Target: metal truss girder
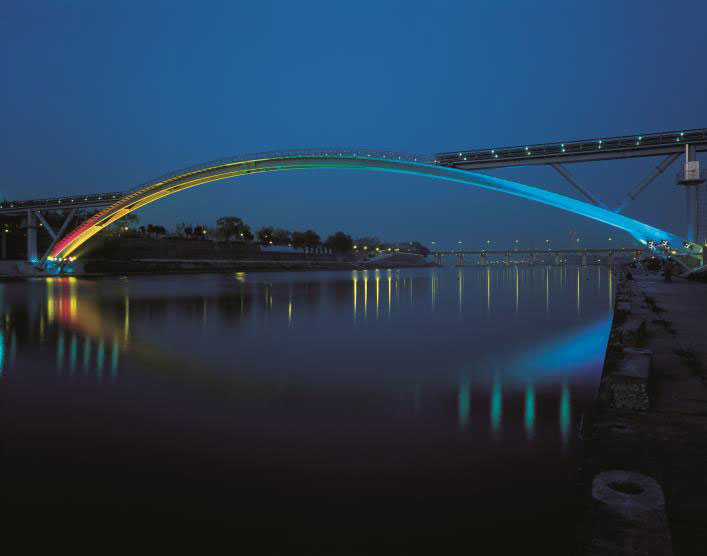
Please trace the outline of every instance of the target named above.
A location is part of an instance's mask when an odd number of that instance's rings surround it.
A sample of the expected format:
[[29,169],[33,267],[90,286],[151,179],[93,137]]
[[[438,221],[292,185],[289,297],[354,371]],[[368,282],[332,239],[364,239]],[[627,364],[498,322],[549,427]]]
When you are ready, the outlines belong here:
[[44,227],[52,238],[52,239],[56,240],[57,234],[43,216],[40,211],[36,210],[35,210],[33,211],[32,211],[38,218]]
[[668,156],[645,177],[637,186],[634,190],[626,194],[625,198],[621,202],[614,210],[615,212],[620,213],[625,207],[628,202],[635,199],[650,183],[667,169],[680,155],[680,153],[675,153]]
[[570,172],[559,163],[551,163],[550,165],[562,176],[591,202],[595,205],[604,208],[608,208],[606,204],[595,196],[578,182]]
[[73,208],[70,212],[57,233],[53,236],[53,240],[43,255],[41,260],[44,261],[49,255],[59,239],[62,237],[66,229],[73,218],[75,214],[77,209]]

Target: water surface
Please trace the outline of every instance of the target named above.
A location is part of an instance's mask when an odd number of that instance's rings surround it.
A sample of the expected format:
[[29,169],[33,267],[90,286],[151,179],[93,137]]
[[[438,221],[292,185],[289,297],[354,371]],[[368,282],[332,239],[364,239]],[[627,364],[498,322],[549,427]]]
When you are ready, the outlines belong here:
[[277,543],[321,543],[329,547],[404,546],[427,541],[445,553],[463,538],[502,547],[522,539],[549,552],[568,545],[575,523],[577,469],[581,464],[580,423],[595,397],[609,329],[613,280],[606,267],[490,265],[485,267],[339,272],[251,273],[82,279],[72,277],[2,283],[0,287],[0,391],[2,407],[2,464],[8,483],[4,498],[14,504],[134,506],[181,514],[210,510],[227,520],[237,515],[252,527],[277,531]]

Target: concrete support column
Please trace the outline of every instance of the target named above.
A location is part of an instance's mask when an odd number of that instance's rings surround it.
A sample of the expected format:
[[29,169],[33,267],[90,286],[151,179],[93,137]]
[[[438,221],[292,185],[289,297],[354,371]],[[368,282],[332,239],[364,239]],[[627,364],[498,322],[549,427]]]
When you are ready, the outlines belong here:
[[484,266],[488,264],[487,261],[487,257],[486,253],[481,253],[480,256],[480,264]]
[[535,265],[535,257],[534,253],[531,252],[530,255],[530,265]]
[[561,258],[559,253],[558,252],[555,256],[555,265],[560,265],[561,263]]
[[701,177],[699,163],[696,158],[696,150],[694,145],[687,144],[685,147],[685,162],[683,171],[681,177],[678,181],[679,184],[685,186],[686,198],[686,211],[687,239],[692,242],[699,242],[699,187],[704,181]]
[[581,260],[581,265],[583,266],[587,266],[587,254],[583,252]]
[[459,267],[463,267],[464,265],[464,255],[463,253],[459,253],[456,257],[456,266]]
[[611,250],[608,254],[608,265],[611,266],[613,265],[613,256],[614,254]]
[[28,210],[26,219],[27,219],[26,227],[27,241],[27,260],[30,261],[37,259],[37,233],[38,223],[37,218],[33,211]]
[[510,264],[510,254],[511,253],[507,252],[505,254],[505,262],[506,266],[509,266]]

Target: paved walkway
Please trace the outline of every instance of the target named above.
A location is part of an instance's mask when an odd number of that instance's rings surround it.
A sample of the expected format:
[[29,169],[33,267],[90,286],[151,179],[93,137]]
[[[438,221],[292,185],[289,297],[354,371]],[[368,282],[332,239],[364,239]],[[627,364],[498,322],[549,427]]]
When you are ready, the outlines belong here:
[[[639,472],[656,479],[663,488],[675,556],[707,555],[707,284],[675,278],[668,284],[657,274],[645,274],[639,269],[630,269],[634,279],[626,282],[631,296],[631,313],[646,318],[646,335],[641,345],[653,351],[653,363],[650,386],[651,408],[647,411],[634,411],[599,406],[595,415],[584,477],[589,484],[596,473],[609,469],[621,469]],[[605,372],[610,372],[611,357],[607,357]]]

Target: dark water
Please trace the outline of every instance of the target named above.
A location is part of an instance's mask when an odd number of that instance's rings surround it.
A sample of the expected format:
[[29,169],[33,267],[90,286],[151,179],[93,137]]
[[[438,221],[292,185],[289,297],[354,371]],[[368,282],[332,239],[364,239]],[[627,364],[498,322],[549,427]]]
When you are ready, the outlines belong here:
[[505,266],[355,272],[255,273],[91,279],[61,278],[0,284],[0,376],[3,490],[4,503],[38,506],[130,507],[194,520],[208,514],[240,526],[279,546],[306,544],[334,553],[348,549],[370,552],[366,547],[413,547],[426,543],[445,554],[460,542],[487,543],[502,551],[518,541],[528,548],[567,553],[576,522],[576,472],[581,463],[580,421],[595,397],[609,326],[613,283],[607,267]]

